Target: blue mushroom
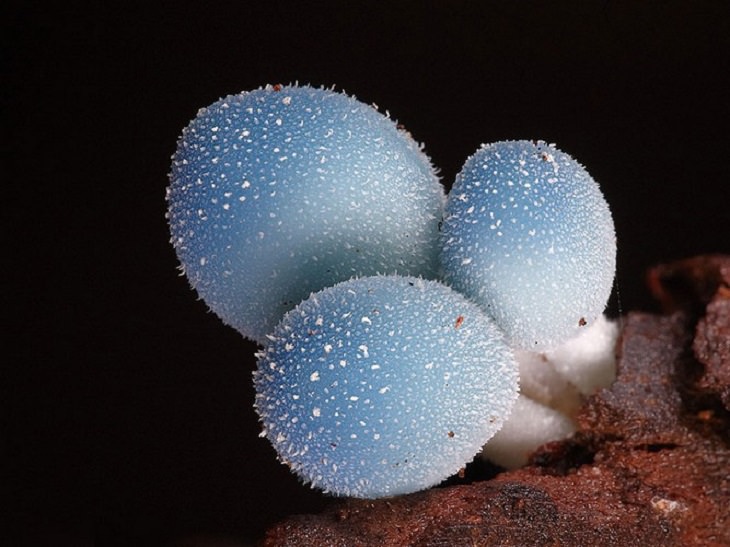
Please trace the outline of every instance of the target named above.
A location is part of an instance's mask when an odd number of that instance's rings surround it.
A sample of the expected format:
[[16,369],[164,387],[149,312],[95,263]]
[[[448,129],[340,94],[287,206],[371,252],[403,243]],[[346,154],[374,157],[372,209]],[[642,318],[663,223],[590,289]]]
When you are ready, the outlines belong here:
[[611,292],[615,270],[616,240],[613,221],[607,204],[597,184],[585,169],[568,155],[541,141],[511,141],[484,145],[466,161],[447,199],[442,237],[442,262],[446,282],[482,306],[505,332],[510,343],[522,349],[541,350],[556,346],[578,334],[583,327],[593,323],[601,316]]
[[312,295],[283,317],[260,353],[254,379],[256,390],[255,406],[263,424],[263,435],[271,441],[281,460],[309,484],[332,494],[365,498],[374,498],[414,492],[438,483],[467,464],[503,424],[518,396],[518,371],[513,355],[493,321],[477,306],[440,282],[400,276],[376,276],[349,280]]
[[190,284],[220,319],[261,344],[285,312],[315,291],[355,276],[395,273],[435,278],[438,271],[438,232],[445,194],[430,162],[418,144],[392,120],[353,98],[330,90],[302,86],[271,86],[227,97],[203,108],[184,130],[173,155],[167,199],[171,241]]

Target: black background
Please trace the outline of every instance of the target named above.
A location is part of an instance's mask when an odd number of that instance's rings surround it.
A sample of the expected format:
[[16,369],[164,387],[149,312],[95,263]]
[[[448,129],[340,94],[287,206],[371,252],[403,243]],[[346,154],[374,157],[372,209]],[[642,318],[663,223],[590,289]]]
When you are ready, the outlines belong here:
[[3,491],[10,494],[9,520],[20,530],[33,531],[38,543],[76,544],[94,535],[105,545],[173,544],[191,536],[248,541],[286,514],[317,511],[327,499],[297,482],[258,434],[251,384],[254,346],[217,320],[179,277],[163,214],[169,159],[180,131],[199,109],[224,95],[273,83],[331,84],[391,113],[423,143],[447,185],[481,142],[541,137],[581,160],[601,185],[614,214],[619,241],[617,278],[621,302],[612,297],[610,312],[653,307],[642,281],[645,269],[654,263],[707,252],[729,251],[728,174],[730,103],[730,10],[727,2],[462,2],[248,2],[50,3],[3,8],[3,271],[4,353],[9,357],[3,366]]

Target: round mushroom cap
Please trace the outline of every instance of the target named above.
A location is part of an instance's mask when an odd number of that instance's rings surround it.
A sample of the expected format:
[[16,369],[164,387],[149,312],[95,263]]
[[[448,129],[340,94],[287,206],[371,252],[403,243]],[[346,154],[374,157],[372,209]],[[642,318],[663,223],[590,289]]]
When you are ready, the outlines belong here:
[[584,327],[593,323],[601,316],[611,292],[615,273],[616,239],[611,213],[598,185],[584,168],[570,156],[541,141],[506,141],[483,146],[465,162],[447,199],[443,225],[441,258],[446,282],[482,306],[505,332],[511,344],[522,349],[539,350],[554,347],[577,335]]
[[373,498],[409,493],[437,484],[470,462],[507,419],[518,395],[518,371],[511,351],[491,319],[478,307],[442,283],[412,277],[378,276],[350,280],[316,293],[285,315],[260,353],[254,378],[256,390],[255,406],[263,424],[263,433],[275,448],[281,460],[312,486],[337,495]]
[[445,198],[443,189],[426,154],[410,135],[372,107],[346,95],[329,90],[302,86],[272,86],[228,96],[199,111],[183,132],[173,156],[167,199],[171,241],[189,282],[214,313],[245,336],[261,343],[286,312],[314,291],[355,276],[395,273],[435,278],[438,272],[439,223]]

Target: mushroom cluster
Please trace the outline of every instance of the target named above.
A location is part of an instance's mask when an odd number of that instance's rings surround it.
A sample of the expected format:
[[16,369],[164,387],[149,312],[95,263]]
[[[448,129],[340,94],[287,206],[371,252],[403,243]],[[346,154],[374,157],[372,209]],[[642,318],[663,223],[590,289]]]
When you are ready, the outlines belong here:
[[469,462],[487,443],[482,455],[506,467],[520,465],[538,444],[573,433],[571,416],[583,395],[612,381],[614,326],[601,316],[613,284],[616,244],[611,214],[595,181],[573,158],[542,141],[508,141],[482,146],[465,164],[447,197],[423,148],[388,116],[350,96],[329,89],[276,85],[226,97],[201,110],[182,132],[173,158],[167,197],[171,240],[189,283],[224,322],[261,345],[254,377],[257,410],[264,432],[283,462],[312,486],[337,495],[371,498],[413,492],[439,483]]

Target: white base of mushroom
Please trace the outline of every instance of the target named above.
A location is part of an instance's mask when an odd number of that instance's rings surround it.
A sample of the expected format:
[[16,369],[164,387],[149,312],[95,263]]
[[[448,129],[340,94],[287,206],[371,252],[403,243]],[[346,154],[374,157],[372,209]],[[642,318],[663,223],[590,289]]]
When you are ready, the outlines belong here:
[[574,420],[583,398],[611,385],[615,378],[615,347],[619,331],[617,323],[602,317],[579,336],[554,349],[543,352],[515,351],[520,370],[520,396],[510,416],[503,427],[483,448],[481,456],[507,469],[514,469],[526,464],[531,453],[540,446],[548,442],[567,438],[575,432],[576,426]]

